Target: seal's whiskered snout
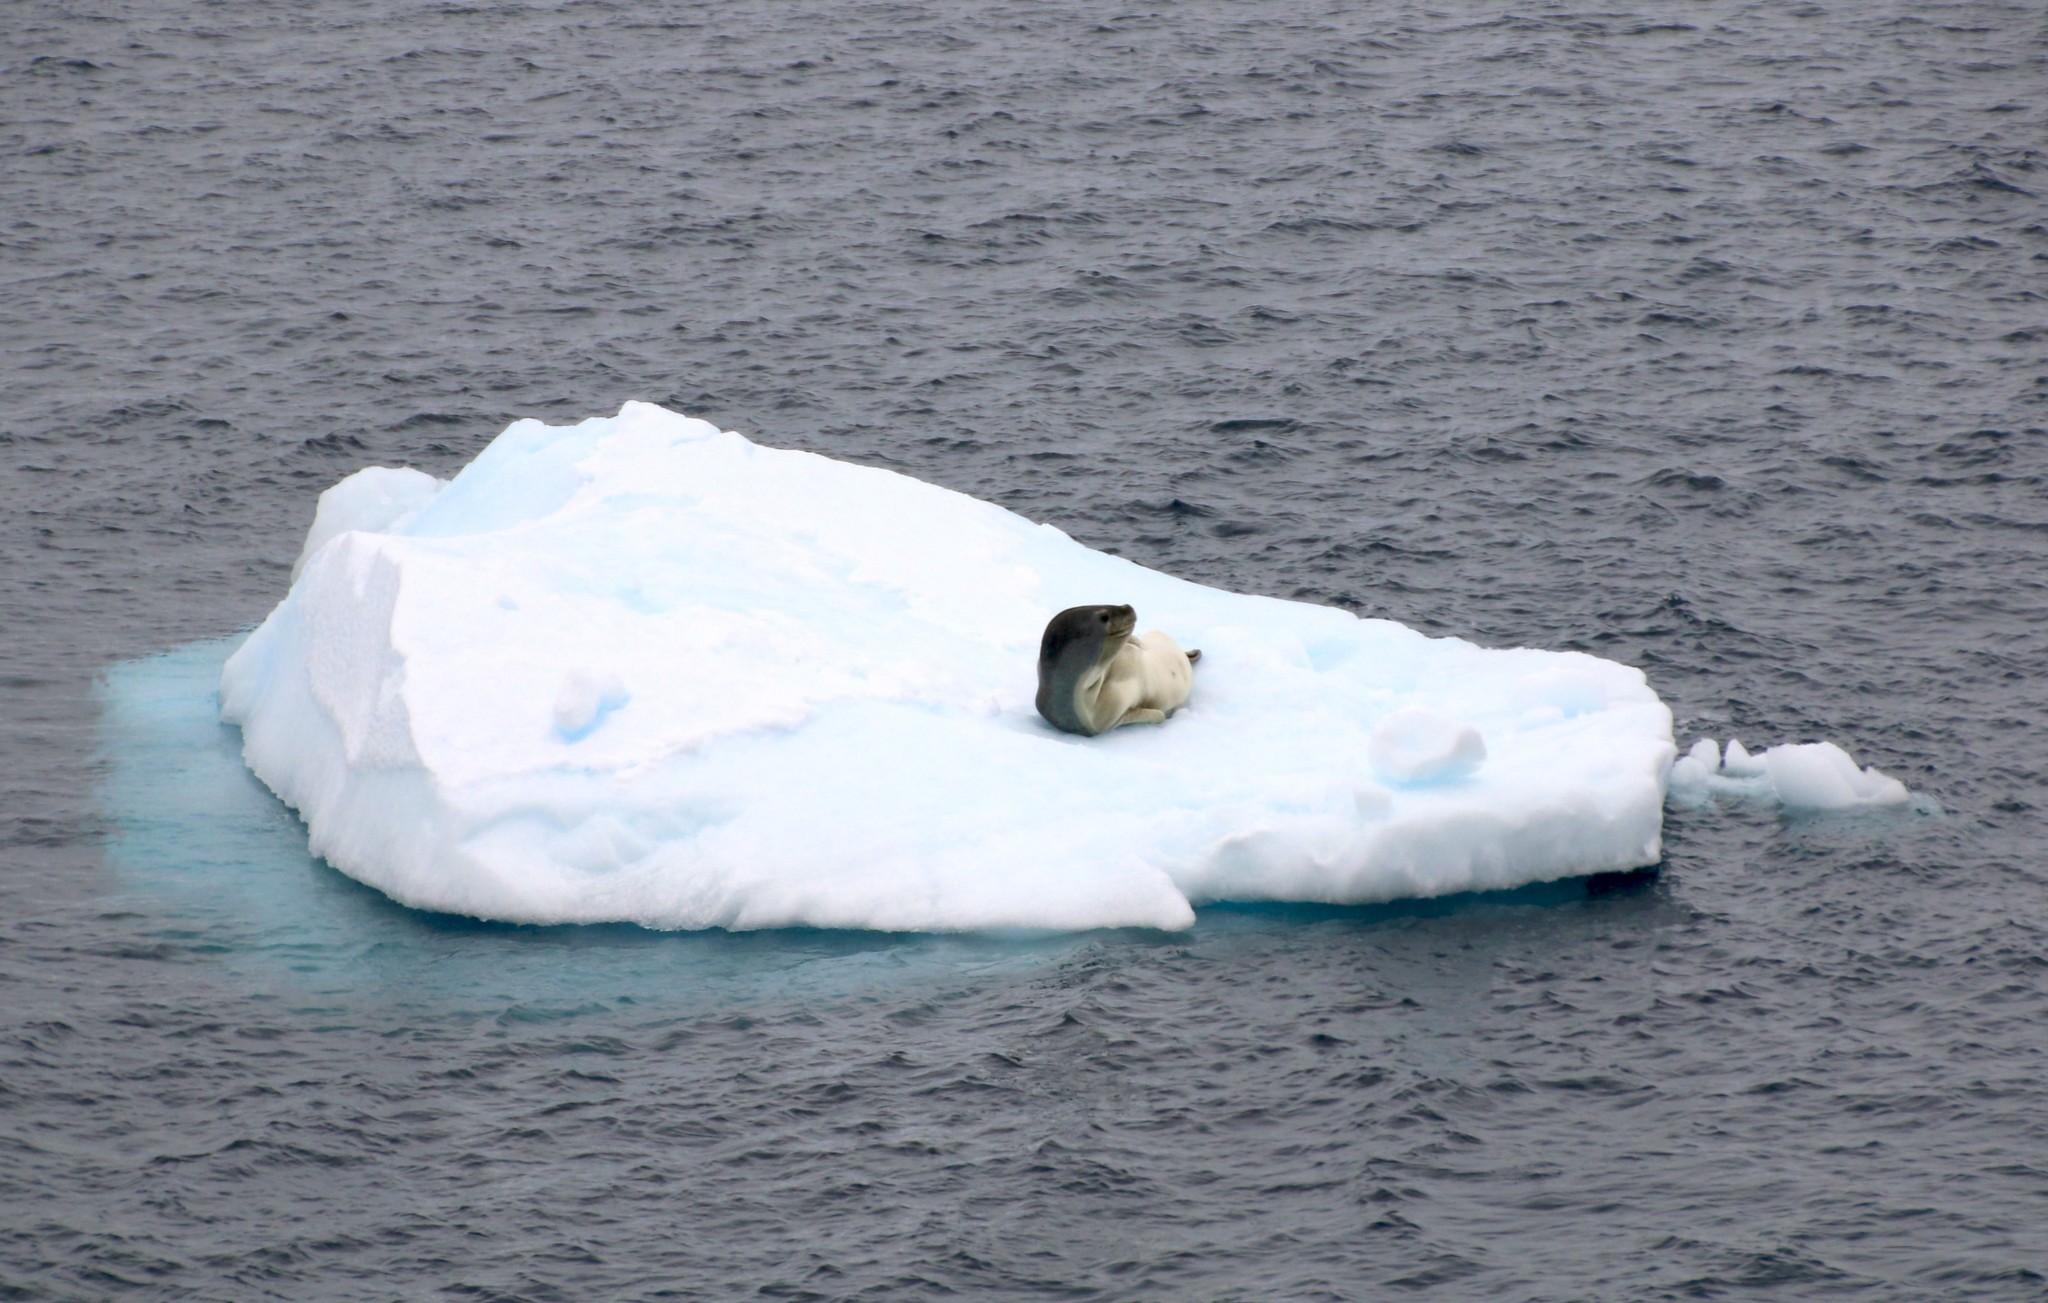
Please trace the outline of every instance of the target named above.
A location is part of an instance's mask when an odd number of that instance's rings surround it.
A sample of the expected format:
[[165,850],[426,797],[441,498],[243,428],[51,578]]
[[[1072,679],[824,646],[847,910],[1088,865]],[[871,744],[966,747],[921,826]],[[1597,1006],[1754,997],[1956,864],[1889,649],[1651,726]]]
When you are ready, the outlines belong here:
[[1156,630],[1135,638],[1136,613],[1130,605],[1098,605],[1067,608],[1049,620],[1041,640],[1036,705],[1040,714],[1060,730],[1093,736],[1124,723],[1161,722],[1188,700],[1192,685],[1192,666],[1200,652],[1186,653],[1168,636]]

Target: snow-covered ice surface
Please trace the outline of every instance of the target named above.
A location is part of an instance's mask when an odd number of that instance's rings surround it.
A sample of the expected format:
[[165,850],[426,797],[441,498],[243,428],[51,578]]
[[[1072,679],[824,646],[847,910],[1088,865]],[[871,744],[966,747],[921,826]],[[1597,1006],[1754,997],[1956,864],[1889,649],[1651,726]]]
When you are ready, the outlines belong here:
[[[565,427],[516,422],[445,487],[418,472],[364,471],[325,493],[292,590],[225,666],[222,715],[242,728],[249,767],[306,820],[314,853],[405,904],[490,918],[542,922],[621,920],[668,928],[805,925],[910,930],[1188,926],[1194,904],[1228,899],[1366,902],[1502,887],[1657,862],[1672,718],[1638,670],[1578,653],[1485,649],[1331,608],[1207,589],[1089,549],[992,504],[885,471],[770,447],[648,404],[628,403],[618,416]],[[1129,726],[1090,740],[1057,733],[1034,712],[1036,640],[1053,611],[1097,601],[1135,604],[1140,623],[1204,651],[1191,703],[1164,726]]]

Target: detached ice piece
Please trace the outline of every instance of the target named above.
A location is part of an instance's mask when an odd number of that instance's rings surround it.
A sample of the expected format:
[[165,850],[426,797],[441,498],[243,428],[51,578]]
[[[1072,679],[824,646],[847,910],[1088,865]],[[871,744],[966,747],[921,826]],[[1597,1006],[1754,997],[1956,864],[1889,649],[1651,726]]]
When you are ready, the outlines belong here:
[[[1220,899],[1361,902],[1494,888],[1657,862],[1671,718],[1637,670],[1576,653],[1484,649],[1333,609],[1200,587],[1091,550],[991,504],[880,470],[774,448],[635,402],[615,417],[564,428],[516,422],[444,488],[413,472],[365,472],[330,491],[293,588],[225,667],[221,713],[241,728],[249,767],[305,819],[313,853],[407,905],[537,924],[625,920],[663,928],[813,926],[906,930],[1189,925],[1193,904]],[[1142,624],[1204,651],[1190,703],[1165,725],[1078,739],[1046,726],[1033,709],[1039,633],[1062,607],[1131,602]]]
[[1406,706],[1385,717],[1373,731],[1370,748],[1371,762],[1380,776],[1394,783],[1413,784],[1447,782],[1467,777],[1478,770],[1486,758],[1486,746],[1479,731],[1425,706]]
[[1702,738],[1672,766],[1667,782],[1667,796],[1682,805],[1698,808],[1719,796],[1776,802],[1791,809],[1836,810],[1861,806],[1893,805],[1908,802],[1912,796],[1902,784],[1872,768],[1859,770],[1848,753],[1832,742],[1779,745],[1752,756],[1739,740],[1729,740],[1724,758],[1714,740]]
[[1739,739],[1731,739],[1727,746],[1726,756],[1722,764],[1723,771],[1730,777],[1738,778],[1763,776],[1768,772],[1763,755],[1751,755]]
[[1893,805],[1907,802],[1910,794],[1903,783],[1872,768],[1859,769],[1852,757],[1838,745],[1826,741],[1807,744],[1787,744],[1769,748],[1761,757],[1780,800],[1788,807],[1816,810],[1835,810],[1867,805]]
[[1701,800],[1706,800],[1705,789],[1721,768],[1721,755],[1719,745],[1711,738],[1699,738],[1687,753],[1674,763],[1668,779],[1669,787],[1688,799],[1695,795]]

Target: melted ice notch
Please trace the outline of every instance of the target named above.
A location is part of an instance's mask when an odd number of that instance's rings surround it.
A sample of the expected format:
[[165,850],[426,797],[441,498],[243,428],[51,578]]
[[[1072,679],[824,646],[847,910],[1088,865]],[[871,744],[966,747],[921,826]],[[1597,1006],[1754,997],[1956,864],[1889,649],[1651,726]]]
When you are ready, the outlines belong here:
[[[409,472],[365,471],[328,491],[293,588],[224,668],[222,714],[242,727],[248,766],[304,818],[315,854],[406,904],[512,921],[632,921],[663,928],[813,926],[894,929],[1186,927],[1194,904],[1222,899],[1363,902],[1506,886],[1657,862],[1671,741],[1669,713],[1637,670],[1576,653],[1485,649],[1328,608],[1206,589],[1097,552],[993,505],[889,472],[766,447],[660,408],[633,402],[616,417],[565,427],[516,422],[446,486]],[[1190,703],[1167,723],[1084,739],[1056,732],[1035,713],[1037,638],[1054,611],[1097,602],[1133,603],[1141,624],[1205,649]]]

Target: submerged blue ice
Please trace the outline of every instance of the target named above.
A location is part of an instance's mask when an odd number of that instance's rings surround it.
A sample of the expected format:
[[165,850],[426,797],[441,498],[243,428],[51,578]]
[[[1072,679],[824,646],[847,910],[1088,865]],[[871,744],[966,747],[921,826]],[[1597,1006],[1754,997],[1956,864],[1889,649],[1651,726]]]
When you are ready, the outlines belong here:
[[1034,971],[1065,956],[1080,941],[1062,937],[1031,940],[889,935],[849,931],[658,936],[632,927],[508,927],[408,909],[332,871],[308,853],[306,826],[251,775],[240,755],[240,733],[219,721],[217,687],[224,662],[241,642],[237,636],[116,665],[101,682],[100,742],[106,771],[99,797],[108,825],[108,858],[122,886],[143,896],[167,947],[199,953],[265,998],[331,1009],[341,1018],[361,999],[455,1017],[532,1023],[568,1019],[623,1005],[744,1007],[757,1000],[793,997],[807,1001],[957,982],[963,972]]

